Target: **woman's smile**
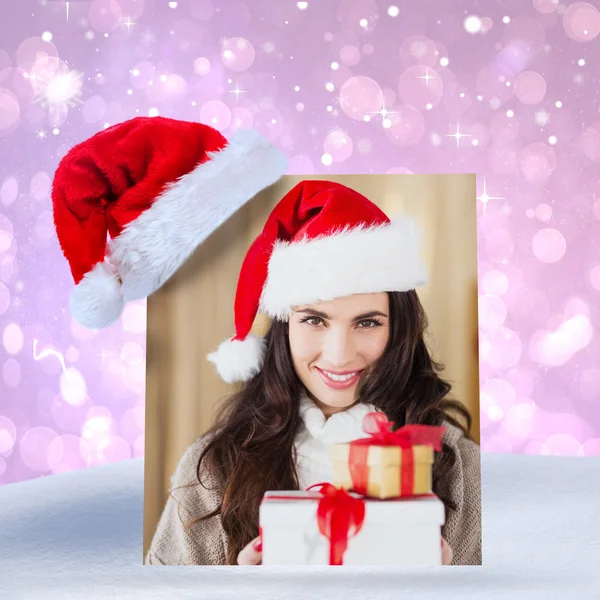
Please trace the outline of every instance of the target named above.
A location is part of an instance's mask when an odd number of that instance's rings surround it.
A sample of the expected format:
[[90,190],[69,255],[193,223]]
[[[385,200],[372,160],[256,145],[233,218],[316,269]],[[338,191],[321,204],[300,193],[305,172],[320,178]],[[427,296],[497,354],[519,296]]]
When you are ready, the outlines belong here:
[[315,368],[321,377],[324,383],[329,387],[336,390],[344,390],[355,386],[359,380],[363,370],[347,371],[341,372],[329,371],[316,367]]

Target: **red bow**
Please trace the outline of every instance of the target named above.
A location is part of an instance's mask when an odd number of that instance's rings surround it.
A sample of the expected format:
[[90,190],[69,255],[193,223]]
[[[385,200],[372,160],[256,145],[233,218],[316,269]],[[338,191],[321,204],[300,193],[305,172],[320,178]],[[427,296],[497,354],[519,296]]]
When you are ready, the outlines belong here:
[[402,427],[395,431],[391,430],[394,423],[388,420],[384,414],[379,412],[371,412],[366,414],[363,420],[363,431],[372,437],[356,440],[350,443],[360,445],[365,444],[387,446],[399,446],[405,448],[415,445],[425,445],[430,446],[437,452],[441,451],[442,447],[442,437],[446,429],[445,427],[437,427],[425,425],[407,425]]
[[430,446],[438,453],[442,448],[442,438],[446,428],[423,425],[406,425],[395,431],[391,430],[394,424],[383,413],[371,412],[364,416],[363,425],[363,430],[372,437],[355,440],[350,443],[349,463],[354,492],[367,496],[368,474],[367,458],[369,446],[373,445],[384,446],[399,446],[402,450],[401,496],[409,496],[413,494],[414,480],[414,466],[413,445],[420,445]]
[[316,487],[323,496],[317,507],[317,519],[320,532],[330,541],[329,564],[338,566],[343,564],[343,557],[348,545],[348,539],[356,535],[362,527],[365,516],[365,505],[363,499],[354,497],[344,490],[337,488],[329,483],[320,483],[309,487],[308,491]]

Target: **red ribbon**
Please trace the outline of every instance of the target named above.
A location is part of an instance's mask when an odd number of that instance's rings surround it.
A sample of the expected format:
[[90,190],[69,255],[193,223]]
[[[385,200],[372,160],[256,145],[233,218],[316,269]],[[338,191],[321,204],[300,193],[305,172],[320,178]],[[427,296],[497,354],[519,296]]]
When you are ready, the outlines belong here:
[[447,428],[422,425],[406,425],[395,431],[391,430],[394,424],[382,413],[376,412],[369,412],[363,420],[363,430],[371,437],[350,441],[349,464],[353,490],[362,495],[367,495],[369,472],[367,461],[369,446],[400,446],[402,454],[400,496],[413,496],[414,484],[414,460],[413,445],[420,445],[430,446],[438,453],[442,448],[442,436]]
[[318,490],[322,495],[317,508],[317,519],[319,530],[329,541],[329,565],[339,566],[343,564],[343,557],[347,547],[349,538],[355,536],[361,530],[365,516],[365,505],[363,499],[354,497],[344,490],[337,488],[329,483],[320,483],[309,487],[308,491],[314,488],[319,488]]

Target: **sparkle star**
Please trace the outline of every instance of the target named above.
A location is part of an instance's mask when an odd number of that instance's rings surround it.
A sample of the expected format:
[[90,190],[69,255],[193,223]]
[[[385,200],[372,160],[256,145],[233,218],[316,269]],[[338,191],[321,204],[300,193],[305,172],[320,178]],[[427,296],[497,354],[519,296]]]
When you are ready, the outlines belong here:
[[237,82],[236,83],[236,88],[233,90],[229,90],[229,93],[234,93],[236,96],[236,101],[240,102],[239,101],[239,94],[248,92],[245,90],[243,90],[239,89],[239,86]]
[[424,76],[420,76],[417,78],[422,79],[424,79],[426,82],[426,87],[428,88],[430,79],[434,79],[437,77],[430,76],[428,72],[428,70],[426,67],[426,72]]
[[127,27],[128,31],[128,34],[130,31],[132,26],[137,24],[133,22],[132,22],[130,17],[127,17],[127,20],[122,24],[125,25]]
[[459,148],[459,143],[461,138],[464,137],[472,137],[472,135],[470,134],[464,134],[460,132],[459,128],[459,124],[457,122],[457,128],[455,133],[451,134],[446,134],[446,137],[454,137],[456,140],[457,144],[457,148]]
[[102,352],[95,354],[101,358],[101,362],[103,363],[105,358],[112,355],[112,353],[106,352],[103,348]]
[[[388,115],[394,115],[399,113],[395,111],[390,111],[386,109],[385,104],[385,98],[382,101],[382,106],[380,110],[376,111],[372,111],[366,114],[381,115],[382,119],[382,125],[385,129],[391,127],[392,123],[391,119],[388,118]],[[370,121],[370,116],[369,118],[365,117],[365,121]]]
[[486,179],[484,176],[483,187],[483,193],[475,199],[479,200],[483,204],[483,208],[484,216],[486,215],[486,211],[487,203],[491,200],[507,200],[503,197],[494,197],[490,196],[487,192],[486,185]]
[[42,77],[28,77],[34,81],[34,90],[36,97],[33,103],[40,103],[44,107],[50,105],[66,107],[67,106],[74,106],[76,102],[82,103],[78,97],[81,93],[81,89],[82,85],[81,80],[84,74],[71,71],[66,66],[55,72],[48,73],[47,79]]
[[45,130],[40,130],[36,132],[39,139],[45,139],[47,136],[47,134]]

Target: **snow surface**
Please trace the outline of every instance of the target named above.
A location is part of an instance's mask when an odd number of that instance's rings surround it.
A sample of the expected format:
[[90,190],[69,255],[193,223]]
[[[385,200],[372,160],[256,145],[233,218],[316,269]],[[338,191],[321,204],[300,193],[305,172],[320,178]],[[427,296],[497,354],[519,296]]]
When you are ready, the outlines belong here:
[[137,459],[0,487],[0,600],[82,599],[87,600],[122,598],[129,600],[224,598],[332,598],[441,599],[515,600],[600,598],[600,459],[483,454],[482,459],[484,515],[484,567],[395,568],[308,567],[300,568],[235,567],[143,567],[142,557],[143,461]]

